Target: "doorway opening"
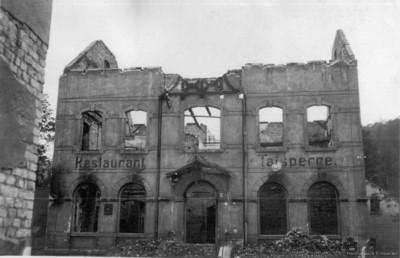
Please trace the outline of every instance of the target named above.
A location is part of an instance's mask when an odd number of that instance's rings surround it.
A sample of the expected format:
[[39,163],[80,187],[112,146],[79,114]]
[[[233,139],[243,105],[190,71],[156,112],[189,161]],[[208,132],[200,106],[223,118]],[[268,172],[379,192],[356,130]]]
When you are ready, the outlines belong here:
[[186,228],[186,242],[191,243],[215,243],[217,210],[217,194],[213,186],[204,181],[197,181],[187,188],[185,195]]

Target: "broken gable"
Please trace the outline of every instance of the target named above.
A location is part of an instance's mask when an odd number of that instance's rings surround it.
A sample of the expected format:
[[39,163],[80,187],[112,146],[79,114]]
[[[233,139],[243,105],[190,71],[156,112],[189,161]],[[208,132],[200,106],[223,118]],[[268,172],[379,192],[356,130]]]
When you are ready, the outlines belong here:
[[351,62],[355,61],[355,57],[347,40],[343,31],[341,30],[337,30],[336,36],[334,42],[332,50],[332,60],[344,61],[348,63],[353,63]]
[[84,71],[90,69],[107,69],[118,68],[118,65],[115,56],[101,40],[97,40],[93,42],[66,66],[64,70],[64,74],[72,70],[79,70]]

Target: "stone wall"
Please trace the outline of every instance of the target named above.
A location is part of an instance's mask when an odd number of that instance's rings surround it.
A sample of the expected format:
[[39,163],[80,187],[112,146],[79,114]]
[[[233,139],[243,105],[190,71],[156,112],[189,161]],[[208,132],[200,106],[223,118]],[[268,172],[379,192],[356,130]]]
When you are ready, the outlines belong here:
[[[24,245],[24,239],[29,239],[31,232],[32,215],[34,196],[37,165],[37,147],[39,143],[39,125],[41,114],[41,94],[43,89],[45,61],[48,47],[48,38],[50,19],[51,1],[24,1],[18,0],[0,2],[0,129],[1,133],[0,140],[0,254],[8,254],[19,253]],[[46,23],[45,41],[32,29],[40,25],[21,21],[24,16],[37,17]],[[24,5],[26,12],[17,7]],[[19,19],[12,13],[17,10]],[[47,8],[42,8],[45,2]]]

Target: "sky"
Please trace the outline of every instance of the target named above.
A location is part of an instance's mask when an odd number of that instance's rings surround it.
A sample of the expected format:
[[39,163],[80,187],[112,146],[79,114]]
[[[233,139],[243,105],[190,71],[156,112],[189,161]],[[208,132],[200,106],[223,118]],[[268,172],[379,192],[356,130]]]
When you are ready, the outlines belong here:
[[58,82],[64,67],[94,40],[102,39],[116,57],[120,68],[139,67],[161,67],[165,73],[177,73],[184,77],[217,77],[232,69],[239,69],[247,63],[282,64],[293,62],[306,62],[312,60],[330,60],[331,50],[337,29],[343,30],[358,61],[358,68],[362,124],[367,125],[400,117],[400,0],[386,1],[351,1],[303,0],[299,1],[257,0],[197,0],[111,0],[54,0],[49,47],[47,56],[44,92],[48,94],[52,108],[56,109]]

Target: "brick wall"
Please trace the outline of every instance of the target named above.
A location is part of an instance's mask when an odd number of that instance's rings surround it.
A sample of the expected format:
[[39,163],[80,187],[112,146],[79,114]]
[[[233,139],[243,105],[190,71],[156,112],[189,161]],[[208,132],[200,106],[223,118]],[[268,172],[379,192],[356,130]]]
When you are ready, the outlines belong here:
[[[15,18],[12,14],[0,5],[0,62],[1,66],[0,91],[0,131],[5,132],[0,137],[1,148],[0,153],[0,254],[10,254],[20,252],[24,244],[24,240],[30,237],[37,165],[37,146],[39,142],[39,125],[41,113],[40,99],[43,87],[45,62],[48,45],[28,25]],[[29,13],[25,15],[35,15],[35,13]],[[14,2],[20,4],[21,0]],[[34,3],[24,2],[29,5]]]

